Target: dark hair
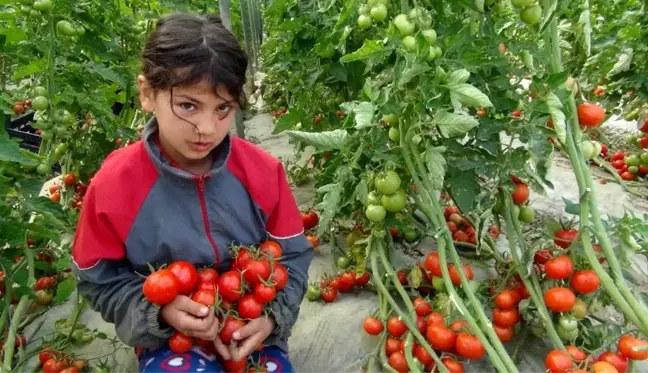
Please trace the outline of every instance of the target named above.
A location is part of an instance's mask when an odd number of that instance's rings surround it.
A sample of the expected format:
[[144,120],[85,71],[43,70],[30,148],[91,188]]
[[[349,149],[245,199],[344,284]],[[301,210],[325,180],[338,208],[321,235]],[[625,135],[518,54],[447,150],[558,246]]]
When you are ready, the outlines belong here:
[[155,30],[149,36],[143,54],[143,72],[150,86],[154,89],[172,89],[176,86],[189,86],[207,78],[210,81],[215,92],[218,85],[222,85],[235,99],[242,108],[245,103],[245,95],[242,88],[245,83],[248,59],[234,35],[224,27],[219,17],[210,15],[199,15],[184,13],[175,13],[158,20]]

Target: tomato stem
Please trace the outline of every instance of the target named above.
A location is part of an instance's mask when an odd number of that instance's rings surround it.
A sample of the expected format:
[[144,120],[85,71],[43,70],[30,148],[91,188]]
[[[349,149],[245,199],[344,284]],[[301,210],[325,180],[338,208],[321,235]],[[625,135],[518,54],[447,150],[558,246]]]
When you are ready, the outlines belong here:
[[29,296],[24,294],[21,298],[15,310],[11,321],[9,325],[9,331],[4,349],[4,359],[2,371],[5,372],[10,372],[12,369],[13,356],[15,351],[15,341],[17,336],[18,330],[17,325],[18,325],[23,314],[28,301],[29,301]]
[[[443,282],[453,302],[469,323],[484,346],[493,363],[500,372],[518,372],[517,368],[504,348],[493,328],[486,327],[486,336],[482,331],[463,301],[454,288],[449,275],[445,246],[447,244],[461,282],[462,286],[477,317],[485,326],[490,325],[490,321],[486,316],[484,308],[478,300],[464,272],[460,257],[454,246],[451,234],[444,222],[443,213],[439,201],[431,196],[431,190],[423,186],[418,173],[427,181],[426,185],[431,185],[424,166],[416,149],[410,152],[408,144],[413,144],[411,131],[405,131],[405,125],[401,120],[400,127],[401,137],[401,149],[407,166],[417,185],[417,194],[428,201],[429,206],[423,205],[424,200],[418,205],[426,215],[433,225],[440,229],[436,236],[437,242],[437,249],[439,256]],[[413,166],[415,161],[418,167]],[[437,235],[443,235],[444,239]]]
[[[412,318],[402,311],[396,302],[386,288],[381,278],[379,269],[377,264],[378,256],[380,256],[384,266],[391,278],[395,276],[394,271],[388,265],[385,265],[384,260],[386,259],[380,240],[375,240],[375,245],[372,245],[371,256],[371,264],[373,280],[379,291],[383,293],[385,298],[392,308],[400,317],[425,350],[429,353],[438,364],[442,362],[416,327],[416,323],[412,321]],[[406,304],[413,308],[405,291],[397,280],[393,282],[401,296],[403,296]],[[448,373],[446,369],[442,369],[442,373]]]
[[520,261],[522,260],[515,243],[516,239],[522,252],[526,252],[526,246],[518,224],[513,220],[511,210],[513,201],[509,194],[502,190],[500,193],[505,206],[504,211],[507,233],[507,239],[509,246],[515,264],[515,267],[524,285],[530,293],[532,302],[536,306],[553,345],[561,350],[566,351],[565,347],[555,329],[552,320],[551,316],[544,303],[540,285],[534,275],[529,276],[524,270],[528,267]]
[[405,356],[410,372],[420,371],[419,367],[412,353],[413,349],[413,334],[411,333],[407,333],[405,347]]
[[78,292],[77,293],[77,303],[75,307],[72,325],[69,333],[65,341],[66,343],[70,341],[72,337],[78,323],[80,317],[85,307],[85,302]]

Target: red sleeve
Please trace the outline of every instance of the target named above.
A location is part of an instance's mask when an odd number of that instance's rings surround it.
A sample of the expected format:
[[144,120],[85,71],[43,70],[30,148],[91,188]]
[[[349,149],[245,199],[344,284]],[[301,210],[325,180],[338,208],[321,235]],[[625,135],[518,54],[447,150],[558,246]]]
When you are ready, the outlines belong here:
[[278,162],[277,170],[278,192],[277,202],[269,216],[266,225],[266,229],[271,236],[281,239],[285,239],[297,236],[303,233],[303,225],[298,207],[289,184],[282,164]]

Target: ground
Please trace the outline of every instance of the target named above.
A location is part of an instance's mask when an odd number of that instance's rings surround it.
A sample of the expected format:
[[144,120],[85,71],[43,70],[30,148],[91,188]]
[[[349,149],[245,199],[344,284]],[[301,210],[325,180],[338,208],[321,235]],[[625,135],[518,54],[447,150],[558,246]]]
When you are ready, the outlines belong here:
[[[362,332],[362,320],[376,310],[377,297],[367,291],[359,294],[346,294],[333,304],[311,303],[304,299],[298,321],[289,340],[291,358],[297,372],[361,372],[364,357],[375,347],[376,340]],[[578,202],[578,191],[574,174],[565,158],[556,156],[549,176],[555,187],[544,195],[532,193],[531,200],[539,216],[559,216],[564,209],[563,197]],[[256,143],[280,159],[286,160],[293,156],[292,147],[285,136],[275,136],[271,134],[273,126],[271,115],[259,114],[246,122],[246,138]],[[648,203],[624,192],[618,184],[610,183],[603,185],[597,183],[595,187],[598,202],[603,216],[607,215],[620,216],[626,209],[639,213],[648,212]],[[525,348],[519,352],[521,361],[519,367],[522,372],[544,372],[544,359],[548,346],[544,340],[536,340],[525,343]],[[310,281],[314,281],[326,273],[334,273],[329,246],[323,243],[309,270]],[[137,362],[131,348],[124,348],[115,355],[113,371],[137,371]],[[47,319],[37,334],[42,335],[49,333],[56,319],[69,317],[73,308],[73,302],[69,302],[46,313]],[[78,353],[88,358],[109,355],[115,348],[106,340],[96,340]],[[98,314],[92,311],[86,311],[80,320],[91,328],[96,328],[114,338],[114,327],[104,322]],[[313,187],[294,188],[294,194],[301,208],[312,207]],[[472,362],[465,367],[467,372],[486,372],[492,370],[486,358],[479,362]],[[28,338],[32,336],[39,322],[34,322],[27,330]],[[503,250],[508,247],[503,235],[498,241],[498,246]],[[420,249],[424,252],[432,247],[430,241],[422,242]],[[413,262],[416,258],[402,256],[398,259],[407,264]],[[637,263],[637,269],[646,274],[645,262]],[[617,120],[612,125],[622,127],[628,124]],[[512,354],[516,345],[513,341],[507,346]],[[486,273],[477,273],[482,279]]]

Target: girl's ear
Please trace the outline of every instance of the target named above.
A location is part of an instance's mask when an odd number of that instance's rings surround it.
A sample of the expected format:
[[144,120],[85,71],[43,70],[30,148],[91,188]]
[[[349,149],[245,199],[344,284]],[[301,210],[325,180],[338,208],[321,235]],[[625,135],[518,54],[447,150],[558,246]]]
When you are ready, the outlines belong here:
[[154,90],[151,88],[143,75],[139,75],[138,78],[139,94],[142,108],[148,112],[154,112],[155,110]]

